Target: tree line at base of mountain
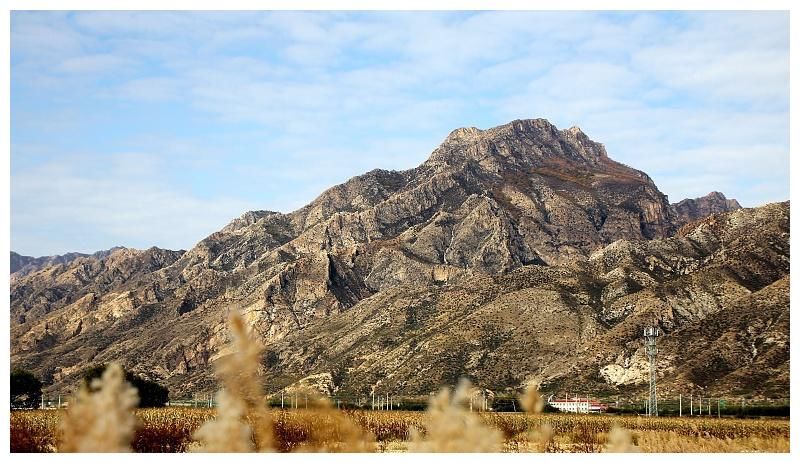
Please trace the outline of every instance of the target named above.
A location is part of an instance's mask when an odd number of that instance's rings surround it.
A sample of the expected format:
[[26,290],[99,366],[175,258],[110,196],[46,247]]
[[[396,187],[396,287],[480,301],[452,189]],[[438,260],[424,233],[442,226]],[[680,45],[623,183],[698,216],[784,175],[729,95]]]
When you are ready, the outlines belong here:
[[[32,373],[26,370],[12,370],[10,384],[11,408],[36,408],[42,397],[42,382]],[[169,399],[169,389],[154,381],[148,380],[126,370],[125,379],[137,390],[139,398],[138,408],[164,407]],[[91,367],[83,373],[83,385],[90,388],[93,380],[101,377],[106,368],[105,363]]]

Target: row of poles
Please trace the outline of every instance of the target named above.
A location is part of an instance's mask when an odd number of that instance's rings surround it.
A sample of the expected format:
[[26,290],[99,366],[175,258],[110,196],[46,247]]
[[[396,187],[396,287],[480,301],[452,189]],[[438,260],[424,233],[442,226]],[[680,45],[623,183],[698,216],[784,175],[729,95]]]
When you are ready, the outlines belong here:
[[[377,397],[374,391],[371,395],[371,410],[393,410],[399,407],[400,403],[395,396],[391,396],[388,392],[384,395],[378,394]],[[283,390],[280,394],[280,408],[300,408],[301,395],[298,392],[286,394]],[[304,394],[302,396],[304,404],[303,408],[308,408],[308,395]],[[336,402],[337,408],[341,408],[342,402],[340,398],[335,398]],[[359,407],[364,406],[363,398],[359,398],[356,402]]]
[[[39,408],[44,409],[49,407],[51,402],[55,402],[51,400],[46,400],[44,396],[42,396],[41,399],[41,404]],[[64,405],[68,405],[66,401],[62,403],[62,399],[61,395],[58,395],[57,404],[57,408],[61,409]]]
[[[697,408],[695,408],[695,401],[692,393],[689,398],[689,416],[695,416],[712,415],[712,407],[714,402],[716,402],[716,409],[718,417],[721,417],[721,398],[704,398],[700,395],[697,401]],[[647,416],[657,416],[659,410],[651,409],[650,404],[651,400],[644,399],[643,403]],[[679,416],[683,416],[683,403],[682,394],[679,394],[678,407],[678,412]],[[741,397],[741,408],[745,409],[745,399]]]
[[[696,401],[691,393],[688,403],[688,416],[711,416],[713,412],[713,406],[716,401],[716,415],[721,418],[721,398],[704,398],[700,395]],[[393,396],[388,393],[375,395],[374,391],[371,395],[371,410],[394,410],[400,407],[401,401],[397,396]],[[308,408],[308,395],[295,392],[294,394],[281,392],[280,399],[280,407],[292,409],[303,408]],[[171,405],[191,403],[195,407],[214,407],[214,396],[212,392],[202,398],[196,395],[192,399],[185,401],[172,401]],[[470,396],[469,409],[487,410],[489,406],[489,399],[483,392],[480,396]],[[58,395],[57,400],[47,399],[42,395],[40,408],[44,409],[54,406],[61,408],[67,405],[67,401],[62,401],[62,396]],[[643,399],[643,406],[648,416],[657,416],[657,411],[651,408],[649,399]],[[678,396],[678,415],[683,417],[684,411],[682,393]],[[365,405],[364,398],[362,397],[355,401],[356,405],[360,407]],[[341,408],[342,400],[337,397],[336,402],[337,408]],[[741,408],[745,409],[745,399],[741,397]],[[619,399],[616,403],[619,409]],[[351,400],[344,403],[353,403]]]
[[[392,396],[390,393],[378,394],[371,392],[371,410],[385,410],[389,411],[397,409],[402,405],[402,401],[396,396]],[[286,409],[308,408],[308,395],[296,392],[292,393],[287,393],[282,391],[280,394],[280,408]],[[214,407],[213,393],[204,398],[200,398],[196,395],[194,398],[187,400],[179,400],[171,401],[168,405],[186,404],[187,402],[195,407]],[[489,400],[484,392],[480,397],[470,397],[470,412],[473,408],[488,409]],[[344,404],[351,403],[355,403],[359,408],[367,404],[362,396],[354,400],[346,400]],[[336,401],[337,408],[341,408],[342,402],[341,398],[337,397],[331,397]]]

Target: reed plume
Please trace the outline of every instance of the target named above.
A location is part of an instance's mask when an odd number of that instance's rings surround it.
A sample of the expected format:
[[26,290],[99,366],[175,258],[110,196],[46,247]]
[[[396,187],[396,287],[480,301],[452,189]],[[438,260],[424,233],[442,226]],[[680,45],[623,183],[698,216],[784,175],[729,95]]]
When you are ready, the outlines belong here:
[[[538,389],[540,384],[531,381],[527,386],[524,392],[519,398],[522,409],[529,415],[538,415],[543,411],[544,405],[544,401]],[[528,440],[532,445],[532,451],[545,452],[552,442],[554,435],[554,431],[552,425],[546,422],[541,424],[538,428],[531,429],[528,433]]]
[[188,447],[189,452],[251,452],[255,449],[251,436],[252,430],[245,420],[245,410],[243,401],[231,396],[228,391],[224,390],[218,393],[217,417],[204,423],[194,434],[193,438],[197,441]]
[[314,390],[310,394],[308,415],[306,419],[309,424],[309,439],[294,450],[300,452],[342,452],[346,453],[375,452],[375,440],[373,435],[355,423],[344,413],[333,408],[331,401]]
[[541,413],[544,407],[544,401],[538,390],[538,383],[529,383],[520,399],[520,404],[524,411],[530,414],[537,414]]
[[640,452],[640,448],[633,444],[631,432],[614,424],[608,434],[608,444],[605,452],[616,453],[636,453]]
[[230,311],[229,326],[232,337],[232,353],[219,359],[215,365],[217,378],[223,383],[224,389],[218,396],[220,400],[217,418],[204,423],[193,435],[198,444],[191,447],[191,451],[210,452],[239,452],[256,450],[261,451],[273,451],[273,422],[266,405],[265,397],[258,373],[263,347],[260,342],[252,337],[241,315],[236,311]]
[[448,388],[443,389],[434,397],[430,400],[426,415],[426,431],[424,436],[416,429],[411,429],[411,442],[409,446],[409,451],[416,452],[498,452],[502,449],[503,437],[501,432],[486,425],[479,414],[468,412],[465,408],[465,404],[469,399],[470,382],[463,378],[453,395]]
[[118,364],[112,363],[105,370],[101,378],[93,380],[90,385],[83,384],[74,398],[60,425],[61,438],[58,447],[59,452],[131,452],[131,444],[137,424],[137,420],[133,412],[139,400],[137,392],[125,379],[124,371]]

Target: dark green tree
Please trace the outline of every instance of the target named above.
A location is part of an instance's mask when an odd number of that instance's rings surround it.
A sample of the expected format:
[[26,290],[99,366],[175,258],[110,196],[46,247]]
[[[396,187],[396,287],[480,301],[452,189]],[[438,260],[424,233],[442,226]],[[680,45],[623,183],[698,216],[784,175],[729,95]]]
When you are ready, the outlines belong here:
[[10,382],[11,408],[32,408],[37,406],[41,398],[42,394],[41,388],[42,384],[34,374],[28,371],[19,369],[11,372]]
[[[139,402],[138,407],[142,408],[153,407],[162,407],[166,405],[169,395],[169,389],[155,382],[145,379],[125,369],[125,379],[137,390],[139,397]],[[93,379],[100,378],[107,367],[104,363],[90,368],[84,374],[83,378],[85,383],[90,386]]]

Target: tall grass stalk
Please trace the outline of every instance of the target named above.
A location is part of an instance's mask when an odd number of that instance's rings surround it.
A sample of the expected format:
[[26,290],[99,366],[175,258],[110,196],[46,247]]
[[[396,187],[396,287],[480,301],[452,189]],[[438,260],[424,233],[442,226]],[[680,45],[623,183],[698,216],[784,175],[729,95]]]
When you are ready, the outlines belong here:
[[239,452],[257,450],[263,452],[274,451],[273,440],[273,421],[266,406],[266,401],[258,371],[263,350],[263,345],[251,335],[241,315],[236,311],[231,311],[229,322],[232,338],[232,352],[216,361],[215,366],[217,377],[223,384],[224,390],[218,394],[219,402],[217,417],[203,424],[193,436],[197,443],[190,448],[191,451],[208,452]]
[[614,425],[608,433],[608,444],[605,451],[612,453],[637,453],[641,450],[633,443],[633,439],[630,431],[621,427]]
[[74,398],[60,425],[60,437],[58,447],[59,452],[131,452],[131,444],[137,425],[137,420],[133,412],[139,400],[137,392],[125,379],[123,368],[113,362],[106,369],[101,378],[93,380],[90,385],[83,384]]
[[[550,423],[545,422],[537,427],[531,428],[528,432],[528,441],[532,444],[531,451],[540,452],[545,452],[551,447],[554,436],[554,430]],[[537,415],[541,414],[544,408],[544,400],[539,391],[539,384],[535,382],[530,382],[527,386],[520,398],[520,404],[524,411],[529,415]]]
[[409,451],[416,452],[498,452],[502,450],[503,436],[501,432],[486,425],[479,414],[469,412],[467,408],[470,394],[470,382],[463,379],[452,395],[449,389],[444,389],[431,399],[426,414],[425,424],[426,430],[424,435],[417,429],[411,429],[411,442],[409,446]]
[[374,452],[376,448],[374,436],[357,424],[344,412],[334,409],[332,403],[328,398],[320,396],[318,392],[312,392],[309,401],[310,410],[303,410],[308,414],[305,418],[308,433],[306,441],[293,450],[297,452],[344,452],[349,453]]

